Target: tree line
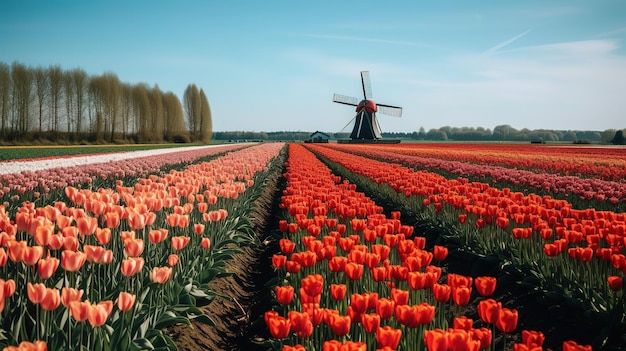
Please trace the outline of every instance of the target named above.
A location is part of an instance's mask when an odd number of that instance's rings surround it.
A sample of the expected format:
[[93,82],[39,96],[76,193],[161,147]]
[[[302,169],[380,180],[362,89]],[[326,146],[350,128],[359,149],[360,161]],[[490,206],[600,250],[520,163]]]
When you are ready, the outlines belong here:
[[82,69],[63,70],[59,65],[44,67],[32,67],[16,62],[10,65],[0,62],[0,141],[13,143],[45,141],[50,142],[85,142],[102,143],[126,142],[147,143],[170,142],[209,142],[212,136],[212,118],[209,104],[204,91],[193,84],[189,84],[184,92],[182,104],[175,93],[162,91],[157,85],[151,87],[144,83],[131,84],[123,82],[112,72],[99,75],[89,75]]

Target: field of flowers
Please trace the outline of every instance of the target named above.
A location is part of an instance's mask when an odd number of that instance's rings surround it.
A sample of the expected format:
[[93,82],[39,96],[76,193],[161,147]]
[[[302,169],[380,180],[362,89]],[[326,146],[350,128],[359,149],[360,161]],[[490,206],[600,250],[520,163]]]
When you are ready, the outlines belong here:
[[[619,350],[626,347],[626,297],[623,292],[623,277],[626,272],[626,176],[626,149],[529,145],[417,144],[413,145],[297,144],[267,143],[244,145],[226,145],[102,163],[0,173],[0,345],[3,349],[168,350],[178,348],[166,328],[198,321],[211,326],[214,322],[198,306],[209,306],[221,297],[208,284],[231,274],[225,267],[245,247],[274,247],[266,268],[274,277],[251,294],[270,288],[271,296],[262,313],[242,320],[251,327],[261,325],[262,333],[253,339],[259,350],[431,350]],[[259,235],[250,228],[251,213],[267,179],[283,173],[273,227]]]
[[207,287],[210,280],[229,273],[224,270],[225,262],[239,251],[239,247],[253,244],[257,239],[250,231],[247,217],[268,173],[278,171],[282,163],[279,156],[283,144],[275,143],[248,147],[228,146],[201,149],[122,161],[5,175],[2,180],[4,186],[0,208],[0,343],[5,349],[37,347],[52,350],[112,350],[176,349],[173,340],[163,332],[164,328],[196,319],[212,324],[197,308],[198,302],[209,303],[216,295]]

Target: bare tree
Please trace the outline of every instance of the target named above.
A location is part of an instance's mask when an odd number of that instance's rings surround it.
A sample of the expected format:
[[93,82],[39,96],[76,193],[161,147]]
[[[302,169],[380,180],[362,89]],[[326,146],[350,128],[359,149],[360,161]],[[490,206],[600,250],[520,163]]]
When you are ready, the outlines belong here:
[[46,107],[47,103],[47,99],[49,95],[49,82],[47,70],[41,67],[39,67],[34,70],[34,76],[36,89],[36,93],[38,105],[38,131],[41,133],[43,130],[43,112]]
[[22,64],[14,62],[11,71],[13,90],[13,107],[14,111],[13,116],[13,125],[10,129],[12,133],[12,137],[18,140],[23,137],[28,131],[30,126],[29,111],[32,95],[33,82],[32,73],[30,69]]
[[8,64],[2,63],[0,61],[0,140],[5,138],[8,133],[10,102],[11,89],[12,85],[11,79],[10,68]]
[[210,107],[204,91],[201,88],[199,93],[201,109],[200,114],[200,125],[199,130],[200,134],[200,138],[202,142],[207,143],[211,141],[212,135],[212,117]]
[[48,68],[49,81],[50,87],[50,94],[52,113],[52,130],[56,132],[60,131],[59,124],[59,107],[61,104],[62,94],[63,76],[63,72],[60,66],[56,65]]
[[83,131],[83,122],[85,105],[86,95],[86,89],[88,82],[88,78],[87,73],[83,70],[78,68],[71,71],[70,73],[73,84],[74,92],[74,106],[76,125],[76,132],[80,135]]
[[[70,72],[64,72],[62,77],[63,87],[65,98],[66,120],[66,131],[68,135],[67,137],[70,138],[70,134],[72,133],[73,115],[73,111],[75,94],[75,90],[73,78]],[[74,134],[76,131],[74,129]]]

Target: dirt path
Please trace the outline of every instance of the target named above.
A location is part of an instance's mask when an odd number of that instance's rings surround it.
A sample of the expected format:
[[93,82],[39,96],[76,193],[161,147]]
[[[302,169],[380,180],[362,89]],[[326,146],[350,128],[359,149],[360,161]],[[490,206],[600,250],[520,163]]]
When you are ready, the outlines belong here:
[[233,272],[231,276],[213,279],[210,284],[213,291],[228,298],[217,297],[208,305],[200,309],[216,323],[214,327],[195,322],[190,326],[182,325],[171,328],[168,332],[180,351],[205,350],[265,350],[252,342],[259,336],[266,336],[265,326],[262,322],[263,313],[270,308],[271,293],[264,284],[274,276],[270,258],[278,249],[276,242],[266,239],[271,228],[278,228],[276,217],[280,183],[282,179],[282,172],[276,172],[264,187],[264,191],[255,204],[255,210],[251,216],[251,221],[260,241],[259,245],[243,248],[243,252],[227,263],[227,272]]

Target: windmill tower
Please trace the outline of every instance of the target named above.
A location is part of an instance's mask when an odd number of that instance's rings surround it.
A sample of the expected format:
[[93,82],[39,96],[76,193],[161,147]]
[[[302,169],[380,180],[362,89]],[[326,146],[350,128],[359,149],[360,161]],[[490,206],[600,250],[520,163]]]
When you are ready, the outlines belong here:
[[371,84],[368,71],[361,71],[361,78],[364,97],[360,102],[358,98],[338,94],[334,94],[333,102],[354,106],[356,106],[356,115],[346,126],[346,127],[354,121],[354,125],[350,135],[350,139],[356,142],[374,142],[378,141],[382,138],[381,134],[381,130],[376,117],[377,112],[383,114],[397,117],[401,117],[402,112],[402,108],[400,107],[375,103],[372,99]]

